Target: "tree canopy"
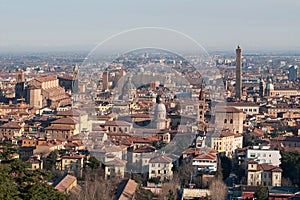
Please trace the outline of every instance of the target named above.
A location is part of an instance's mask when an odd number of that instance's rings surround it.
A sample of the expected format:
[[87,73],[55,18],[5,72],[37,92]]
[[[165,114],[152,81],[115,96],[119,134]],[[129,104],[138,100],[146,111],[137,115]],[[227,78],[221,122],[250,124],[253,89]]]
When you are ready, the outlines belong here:
[[1,143],[1,150],[0,177],[0,199],[31,200],[43,199],[44,200],[50,200],[58,199],[62,200],[69,199],[69,196],[58,191],[46,183],[46,180],[50,180],[52,178],[52,174],[48,171],[37,169],[39,170],[34,170],[30,169],[30,163],[24,162],[18,159],[13,159],[11,155],[16,152],[14,147],[10,144]]
[[292,182],[292,183],[296,185],[300,185],[300,152],[288,152],[282,151],[281,154],[282,156],[281,160],[281,164],[280,166],[283,170],[283,175],[285,178],[289,178]]

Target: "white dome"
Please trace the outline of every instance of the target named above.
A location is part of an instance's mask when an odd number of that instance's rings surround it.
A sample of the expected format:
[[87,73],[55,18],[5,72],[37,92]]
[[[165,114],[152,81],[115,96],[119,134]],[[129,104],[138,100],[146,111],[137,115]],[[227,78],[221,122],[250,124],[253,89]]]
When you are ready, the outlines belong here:
[[162,103],[158,104],[156,104],[155,107],[155,112],[166,112],[166,108],[164,104]]

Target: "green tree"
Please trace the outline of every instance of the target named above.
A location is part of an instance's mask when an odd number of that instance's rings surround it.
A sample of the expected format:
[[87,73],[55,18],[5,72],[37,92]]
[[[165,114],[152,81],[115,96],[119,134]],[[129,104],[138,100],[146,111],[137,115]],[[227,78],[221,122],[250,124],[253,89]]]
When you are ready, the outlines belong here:
[[99,160],[98,160],[93,156],[91,156],[88,161],[88,164],[87,164],[90,168],[94,170],[95,169],[99,168],[100,164]]
[[57,153],[54,151],[52,151],[46,158],[44,162],[44,168],[47,170],[51,170],[55,168],[57,157]]
[[[29,169],[30,163],[23,162],[18,159],[14,159],[9,162],[4,162],[0,164],[0,199],[31,200],[39,199],[48,200],[60,199],[62,200],[69,199],[69,196],[65,194],[59,192],[52,187],[45,183],[53,175],[47,171],[43,170],[33,170]],[[8,153],[5,154],[8,155]]]
[[288,152],[282,151],[281,154],[282,158],[281,159],[281,163],[280,167],[281,167],[283,171],[283,175],[285,178],[289,178],[292,182],[294,184],[300,185],[300,153],[298,152]]
[[231,159],[225,156],[221,156],[220,158],[222,170],[223,180],[224,180],[229,177],[229,176],[231,172],[232,167],[232,163]]
[[254,197],[258,200],[268,200],[268,194],[266,188],[260,185],[259,187],[258,185],[258,190],[255,192]]
[[28,192],[24,193],[24,199],[37,200],[44,199],[42,200],[49,199],[54,199],[65,200],[70,198],[64,194],[53,189],[54,188],[46,184],[39,182],[38,182],[33,185],[29,185],[28,188],[27,186]]
[[13,153],[16,153],[17,151],[16,146],[14,146],[11,142],[5,141],[1,141],[0,144],[0,158],[1,162],[5,163],[6,162],[10,162],[12,157]]

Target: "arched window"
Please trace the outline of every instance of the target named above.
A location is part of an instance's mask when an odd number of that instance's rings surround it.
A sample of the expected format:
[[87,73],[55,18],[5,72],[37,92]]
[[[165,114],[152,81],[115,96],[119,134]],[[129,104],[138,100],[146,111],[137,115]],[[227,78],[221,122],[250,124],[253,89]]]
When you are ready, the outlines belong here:
[[230,124],[233,124],[233,119],[230,119]]
[[224,119],[224,123],[226,124],[227,123],[227,119]]

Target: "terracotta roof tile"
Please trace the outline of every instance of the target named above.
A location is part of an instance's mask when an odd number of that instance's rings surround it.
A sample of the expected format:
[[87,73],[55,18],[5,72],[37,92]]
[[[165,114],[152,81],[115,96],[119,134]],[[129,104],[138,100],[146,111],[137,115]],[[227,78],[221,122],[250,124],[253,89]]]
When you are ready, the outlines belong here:
[[159,155],[161,156],[157,156],[151,159],[150,159],[149,163],[171,163],[172,161],[172,159],[165,155]]

